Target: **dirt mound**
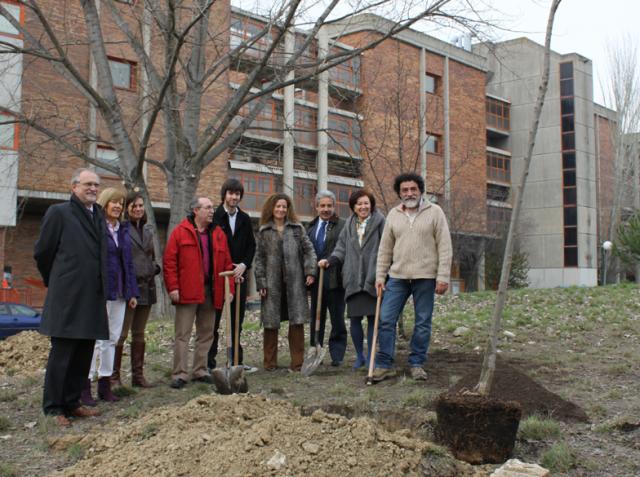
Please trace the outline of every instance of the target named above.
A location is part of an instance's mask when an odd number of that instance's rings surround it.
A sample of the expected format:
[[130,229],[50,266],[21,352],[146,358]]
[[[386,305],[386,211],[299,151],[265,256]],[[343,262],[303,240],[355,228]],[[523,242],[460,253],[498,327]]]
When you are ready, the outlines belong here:
[[[521,371],[499,359],[496,363],[496,370],[490,396],[494,398],[506,401],[516,401],[521,404],[524,416],[536,414],[567,422],[572,421],[588,422],[588,417],[584,410],[577,405],[562,398],[558,395],[546,389]],[[480,375],[480,364],[477,368],[464,375],[449,391],[453,393],[464,388],[473,389],[478,382]]]
[[[323,476],[376,475],[384,476],[407,475],[474,475],[474,470],[456,462],[440,448],[430,442],[410,437],[409,431],[387,432],[368,418],[350,419],[318,410],[304,418],[289,402],[269,400],[261,396],[229,396],[207,395],[195,398],[183,406],[169,406],[157,409],[136,421],[106,433],[92,434],[72,440],[87,450],[85,458],[74,465],[55,474],[67,476],[102,475],[206,476],[213,475],[236,476],[295,475]],[[447,459],[448,472],[431,474],[432,460]]]
[[49,339],[35,331],[23,331],[0,342],[0,376],[17,374],[24,375],[38,372],[45,369],[50,347]]

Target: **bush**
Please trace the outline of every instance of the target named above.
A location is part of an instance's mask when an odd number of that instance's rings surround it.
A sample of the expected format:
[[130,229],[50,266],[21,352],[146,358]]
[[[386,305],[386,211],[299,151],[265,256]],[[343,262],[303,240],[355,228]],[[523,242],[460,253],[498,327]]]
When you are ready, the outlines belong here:
[[550,419],[543,419],[537,416],[531,416],[520,422],[518,433],[520,438],[530,440],[541,440],[557,438],[561,436],[561,431],[559,423]]
[[570,468],[574,466],[576,458],[572,449],[565,443],[561,442],[552,446],[542,455],[541,464],[553,473],[561,472],[566,473]]

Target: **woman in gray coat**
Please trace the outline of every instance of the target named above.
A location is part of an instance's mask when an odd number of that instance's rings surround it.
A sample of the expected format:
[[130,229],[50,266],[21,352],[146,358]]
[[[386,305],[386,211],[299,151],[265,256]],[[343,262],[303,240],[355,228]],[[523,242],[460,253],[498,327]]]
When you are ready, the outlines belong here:
[[358,369],[365,365],[364,348],[363,344],[364,338],[362,323],[362,318],[366,316],[368,321],[367,339],[369,357],[371,352],[370,345],[372,341],[376,301],[375,279],[376,271],[377,253],[385,221],[384,216],[375,209],[375,198],[372,193],[366,190],[360,190],[355,192],[350,196],[349,203],[351,209],[354,213],[347,221],[339,237],[335,248],[328,260],[322,260],[317,263],[319,267],[327,268],[333,266],[342,265],[342,275],[347,306],[347,314],[350,319],[350,332],[356,352],[356,360],[352,369]]
[[261,297],[261,319],[264,330],[264,367],[268,372],[277,369],[278,331],[282,321],[289,321],[288,338],[291,356],[290,370],[300,371],[304,358],[304,323],[308,322],[309,312],[307,297],[307,287],[313,284],[316,271],[316,257],[313,246],[304,229],[296,217],[290,197],[285,194],[278,193],[271,196],[265,201],[262,211],[259,231],[257,237],[257,249],[255,259],[255,271],[256,285]]

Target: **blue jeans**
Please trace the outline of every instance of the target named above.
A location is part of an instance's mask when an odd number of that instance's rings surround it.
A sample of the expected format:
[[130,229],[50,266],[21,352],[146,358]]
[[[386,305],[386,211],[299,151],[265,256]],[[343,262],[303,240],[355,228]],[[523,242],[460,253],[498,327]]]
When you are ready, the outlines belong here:
[[431,325],[435,292],[436,279],[419,279],[413,280],[388,278],[381,307],[381,313],[379,327],[379,349],[377,353],[375,366],[379,368],[391,368],[394,363],[396,332],[396,324],[409,296],[413,295],[415,314],[415,323],[410,345],[409,366],[414,367],[422,367],[425,363],[431,335]]

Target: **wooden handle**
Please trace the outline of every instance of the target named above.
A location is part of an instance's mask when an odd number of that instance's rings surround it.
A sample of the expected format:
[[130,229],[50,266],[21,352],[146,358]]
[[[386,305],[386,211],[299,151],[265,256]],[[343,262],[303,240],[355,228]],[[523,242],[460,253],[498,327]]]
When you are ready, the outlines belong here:
[[235,327],[234,344],[234,366],[238,366],[239,362],[239,340],[240,318],[240,302],[241,288],[240,283],[236,283],[235,294]]
[[228,271],[221,272],[220,271],[219,276],[225,277],[229,277],[234,275],[234,271],[232,270]]
[[315,327],[316,337],[315,335],[316,345],[317,345],[318,336],[320,328],[322,303],[323,286],[324,278],[324,268],[320,268],[319,276],[318,291],[317,303],[316,308]]
[[379,292],[377,297],[375,314],[373,336],[372,342],[369,349],[370,354],[370,358],[368,374],[367,380],[368,384],[372,384],[373,373],[375,365],[375,356],[377,344],[378,328],[380,312],[382,296],[382,292]]

